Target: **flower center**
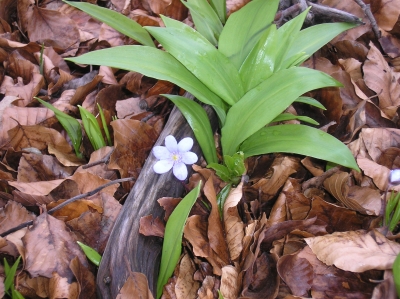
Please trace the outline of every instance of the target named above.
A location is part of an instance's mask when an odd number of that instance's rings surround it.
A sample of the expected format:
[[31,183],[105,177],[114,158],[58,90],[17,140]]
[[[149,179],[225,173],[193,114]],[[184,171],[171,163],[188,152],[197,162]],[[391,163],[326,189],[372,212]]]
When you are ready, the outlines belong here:
[[177,154],[172,154],[172,160],[177,161],[181,160],[180,159],[180,156]]

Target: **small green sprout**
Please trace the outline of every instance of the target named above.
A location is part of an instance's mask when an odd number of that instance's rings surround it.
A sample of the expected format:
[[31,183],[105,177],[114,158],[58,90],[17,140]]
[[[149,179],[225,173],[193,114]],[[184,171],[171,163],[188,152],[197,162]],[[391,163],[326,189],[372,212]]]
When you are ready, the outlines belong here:
[[86,245],[79,241],[77,241],[78,244],[84,252],[86,256],[94,265],[99,266],[101,261],[101,256],[97,251],[90,247]]
[[4,266],[5,274],[4,289],[5,293],[13,299],[21,299],[25,298],[15,289],[14,283],[14,279],[19,262],[20,262],[21,257],[20,255],[14,263],[12,267],[10,267],[6,259],[4,257]]

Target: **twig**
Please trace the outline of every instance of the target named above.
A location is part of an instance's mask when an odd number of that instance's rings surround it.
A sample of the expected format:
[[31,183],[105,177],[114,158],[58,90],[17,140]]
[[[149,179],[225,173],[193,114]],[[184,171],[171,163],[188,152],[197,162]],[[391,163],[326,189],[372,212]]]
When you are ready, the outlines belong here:
[[312,187],[317,187],[321,186],[324,180],[331,176],[338,171],[339,167],[337,166],[333,168],[332,168],[325,172],[321,175],[316,177],[314,177],[306,181],[302,184],[302,189],[303,193],[306,189],[308,189]]
[[[69,204],[80,199],[93,195],[105,188],[111,185],[124,182],[137,180],[135,178],[131,177],[127,178],[126,178],[114,180],[107,183],[91,191],[81,194],[69,199],[57,206],[51,209],[46,213],[51,214]],[[33,224],[33,220],[31,220],[23,223],[0,234],[0,237],[4,237],[23,228],[27,227]]]
[[100,164],[106,164],[109,160],[112,153],[114,152],[115,148],[113,147],[111,151],[104,157],[101,159],[91,163],[85,164],[87,165],[82,166],[82,169],[85,169],[96,166]]
[[373,32],[377,39],[379,39],[381,36],[375,17],[374,17],[370,8],[370,4],[366,4],[361,0],[354,0],[362,9],[367,17],[370,21]]
[[363,24],[363,23],[358,17],[354,15],[341,10],[314,3],[307,1],[307,4],[312,7],[311,11],[317,16],[322,17],[329,18],[332,20],[346,22],[361,24]]

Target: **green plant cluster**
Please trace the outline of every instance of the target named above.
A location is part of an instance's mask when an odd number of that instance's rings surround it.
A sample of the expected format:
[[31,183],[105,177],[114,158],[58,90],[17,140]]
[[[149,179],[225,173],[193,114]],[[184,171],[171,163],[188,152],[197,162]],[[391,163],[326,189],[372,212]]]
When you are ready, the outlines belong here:
[[[324,73],[299,66],[317,50],[343,31],[355,27],[355,24],[341,23],[320,24],[301,30],[308,9],[278,29],[273,22],[275,14],[278,8],[279,0],[253,0],[226,20],[225,1],[188,0],[184,3],[190,10],[197,31],[177,20],[161,16],[166,27],[142,27],[134,21],[116,12],[86,3],[76,2],[67,2],[141,43],[144,46],[123,46],[91,52],[75,58],[67,59],[76,63],[102,65],[139,72],[147,76],[170,81],[187,90],[203,103],[212,106],[219,118],[221,133],[221,144],[223,155],[230,156],[241,150],[245,157],[275,152],[285,152],[311,156],[359,170],[354,158],[346,146],[332,136],[314,128],[303,125],[270,125],[278,121],[296,119],[315,124],[311,118],[297,116],[284,112],[293,102],[297,101],[321,107],[317,100],[301,97],[305,92],[324,87],[340,87],[340,83]],[[177,105],[192,128],[208,163],[218,163],[212,130],[206,114],[200,105],[183,97],[172,95],[164,95]],[[151,36],[155,38],[163,47],[165,51],[156,48]]]
[[21,293],[16,290],[14,284],[14,279],[21,257],[22,256],[19,256],[12,266],[13,267],[10,267],[6,259],[4,257],[4,269],[5,273],[4,290],[7,295],[13,299],[24,299],[24,298]]

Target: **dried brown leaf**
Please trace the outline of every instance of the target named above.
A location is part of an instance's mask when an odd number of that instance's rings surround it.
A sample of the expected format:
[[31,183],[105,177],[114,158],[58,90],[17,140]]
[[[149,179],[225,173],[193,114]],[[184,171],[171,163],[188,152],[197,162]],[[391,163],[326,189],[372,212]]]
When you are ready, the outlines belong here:
[[158,217],[154,218],[153,217],[152,215],[147,215],[149,216],[141,217],[140,222],[139,233],[146,236],[153,236],[164,237],[165,225]]
[[83,266],[80,261],[78,257],[74,257],[76,258],[73,258],[70,264],[70,268],[78,282],[79,292],[79,298],[81,299],[85,299],[96,298],[95,278],[92,272],[90,272],[88,268]]
[[82,264],[87,268],[87,263],[86,258],[76,241],[74,237],[63,222],[54,218],[46,213],[37,217],[31,229],[25,235],[22,240],[26,248],[25,269],[29,272],[32,277],[43,276],[52,278],[54,273],[60,276],[55,285],[58,285],[63,278],[69,281],[74,277],[69,265],[73,258],[78,257]]
[[240,290],[240,287],[238,279],[239,274],[237,269],[230,265],[226,266],[222,268],[221,282],[220,291],[224,299],[236,299]]
[[225,202],[223,209],[223,217],[227,244],[229,251],[231,261],[236,261],[240,256],[242,252],[243,246],[242,241],[244,237],[244,225],[242,221],[238,211],[237,206],[241,199],[243,194],[243,183],[240,183],[237,187],[232,189],[229,194]]
[[199,283],[193,279],[195,270],[195,266],[188,254],[185,254],[180,261],[178,269],[179,273],[176,281],[175,288],[176,299],[185,299],[196,298],[196,294],[199,287]]
[[340,269],[347,271],[358,272],[362,272],[373,269],[384,270],[391,269],[395,258],[400,252],[400,244],[390,241],[378,231],[374,230],[369,232],[363,231],[356,231],[338,232],[328,235],[310,238],[306,238],[305,240],[319,260],[330,266],[334,265]]
[[149,289],[147,278],[144,274],[136,272],[132,272],[127,279],[116,298],[117,299],[143,298],[144,299],[152,299],[154,298],[152,294]]

